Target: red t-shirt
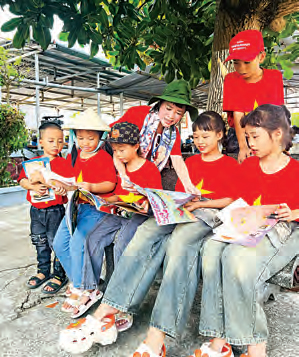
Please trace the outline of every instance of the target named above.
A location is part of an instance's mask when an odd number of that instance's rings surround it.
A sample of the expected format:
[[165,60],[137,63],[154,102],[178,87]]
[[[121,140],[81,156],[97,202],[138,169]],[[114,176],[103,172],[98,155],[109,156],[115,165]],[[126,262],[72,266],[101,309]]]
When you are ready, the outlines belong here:
[[250,157],[243,162],[240,169],[241,175],[240,185],[241,193],[241,197],[250,205],[268,205],[286,203],[292,210],[299,209],[299,187],[298,183],[299,171],[299,164],[296,160],[291,158],[287,166],[278,172],[273,174],[265,174],[260,167],[258,157]]
[[236,72],[228,73],[224,80],[223,99],[223,111],[228,112],[228,122],[231,127],[234,127],[233,112],[241,112],[246,113],[251,111],[256,107],[263,104],[269,104],[280,105],[284,104],[284,98],[282,74],[279,70],[267,69],[263,69],[264,74],[261,80],[255,83],[248,83],[243,79],[241,75]]
[[[69,162],[65,159],[61,157],[57,156],[52,160],[50,162],[51,170],[56,173],[64,177],[70,178],[75,176],[74,170],[73,169]],[[30,192],[28,189],[26,199],[35,207],[40,209],[49,207],[60,204],[63,204],[67,202],[67,196],[55,195],[55,200],[53,200],[45,202],[41,202],[33,203],[31,197]],[[18,182],[19,182],[24,178],[28,178],[25,174],[24,168],[22,168],[22,170],[18,178]],[[40,156],[38,157],[34,157],[37,158],[42,157]]]
[[[155,164],[147,160],[146,160],[144,164],[136,171],[130,172],[126,170],[126,173],[132,182],[144,188],[164,189],[162,187],[161,177],[160,173]],[[118,195],[128,195],[131,193],[121,187],[121,180],[119,176],[117,186],[113,194]]]
[[[123,116],[118,120],[110,125],[110,127],[117,123],[124,122],[128,122],[137,125],[140,131],[141,131],[142,128],[144,123],[145,117],[148,115],[151,108],[150,106],[138,106],[130,108],[129,108]],[[176,139],[170,154],[173,155],[177,155],[181,156],[181,140],[179,132],[177,127],[175,127],[176,133]]]
[[[114,166],[113,159],[106,151],[100,149],[95,155],[87,159],[82,159],[80,156],[81,150],[78,151],[78,156],[75,163],[74,168],[76,178],[78,182],[99,183],[107,181],[114,183],[117,183],[116,171]],[[69,155],[67,159],[68,159],[70,163],[71,156]],[[104,197],[110,194],[101,194]]]
[[[186,159],[186,164],[192,183],[200,189],[203,197],[212,199],[231,198],[235,199],[239,197],[238,193],[234,189],[234,184],[232,184],[232,178],[235,179],[239,174],[239,165],[236,160],[230,157],[223,155],[220,159],[210,162],[203,161],[201,155],[197,154]],[[185,192],[183,185],[179,179],[178,180],[175,190],[179,192]]]

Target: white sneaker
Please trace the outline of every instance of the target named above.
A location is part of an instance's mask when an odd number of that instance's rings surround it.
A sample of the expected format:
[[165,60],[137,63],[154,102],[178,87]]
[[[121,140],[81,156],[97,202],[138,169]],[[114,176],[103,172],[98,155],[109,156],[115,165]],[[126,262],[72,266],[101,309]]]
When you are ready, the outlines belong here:
[[194,354],[191,356],[189,357],[199,357],[203,356],[208,357],[234,357],[234,355],[231,347],[227,342],[224,346],[221,353],[213,350],[210,348],[211,342],[206,342],[201,346],[199,350],[196,350]]
[[106,345],[111,344],[115,342],[117,338],[117,330],[115,324],[115,319],[114,315],[106,316],[103,320],[99,321],[89,314],[87,317],[79,320],[75,323],[71,324],[64,330],[60,332],[59,344],[62,349],[68,352],[75,354],[81,353],[85,352],[90,349],[93,343],[99,343],[102,345]]

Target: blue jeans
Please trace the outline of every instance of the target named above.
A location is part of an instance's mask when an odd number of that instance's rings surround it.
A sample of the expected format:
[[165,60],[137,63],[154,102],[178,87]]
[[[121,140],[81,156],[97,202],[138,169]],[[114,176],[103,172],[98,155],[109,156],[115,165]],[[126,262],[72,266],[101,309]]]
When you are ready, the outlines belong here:
[[83,265],[84,261],[84,250],[85,240],[88,234],[92,231],[94,227],[105,215],[105,213],[97,211],[95,207],[89,204],[80,204],[78,209],[77,222],[77,226],[72,237],[64,219],[61,223],[55,237],[53,246],[56,254],[65,270],[68,277],[76,289],[81,287]]
[[[32,243],[36,248],[38,265],[37,263],[37,271],[48,277],[51,273],[51,253],[53,249],[53,241],[57,230],[65,214],[65,210],[63,205],[58,205],[42,209],[31,206],[30,210],[31,224],[30,226]],[[57,257],[54,257],[53,266],[53,274],[63,279],[65,278],[65,273]]]
[[285,266],[299,253],[299,225],[291,222],[292,234],[280,243],[272,235],[273,228],[263,240],[254,248],[208,240],[203,247],[202,256],[203,287],[199,331],[201,335],[213,337],[224,338],[230,343],[236,345],[244,345],[255,344],[267,341],[268,332],[266,316],[263,307],[263,288],[267,280]]
[[137,214],[133,215],[131,219],[126,219],[119,216],[107,214],[94,228],[87,237],[85,245],[83,276],[82,287],[85,289],[92,289],[97,288],[99,284],[102,267],[104,252],[105,247],[109,246],[114,240],[116,233],[119,231],[117,238],[114,245],[114,263],[116,264],[126,247],[133,237],[139,225],[142,223],[149,217]]
[[150,218],[138,228],[136,233],[121,257],[108,285],[103,302],[122,311],[135,313],[144,299],[163,262],[163,278],[152,313],[150,325],[157,328],[173,337],[179,336],[183,331],[189,315],[198,285],[198,280],[200,276],[200,261],[199,252],[203,239],[212,229],[201,220],[197,222],[174,225],[158,226],[154,218]]

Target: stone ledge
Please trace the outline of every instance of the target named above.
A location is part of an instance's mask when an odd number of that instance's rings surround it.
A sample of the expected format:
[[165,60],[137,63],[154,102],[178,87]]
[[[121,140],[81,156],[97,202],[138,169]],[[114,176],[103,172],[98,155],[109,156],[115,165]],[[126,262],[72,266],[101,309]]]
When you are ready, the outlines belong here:
[[24,191],[25,189],[18,185],[19,186],[6,187],[0,188],[0,195],[3,194],[5,194],[17,192]]

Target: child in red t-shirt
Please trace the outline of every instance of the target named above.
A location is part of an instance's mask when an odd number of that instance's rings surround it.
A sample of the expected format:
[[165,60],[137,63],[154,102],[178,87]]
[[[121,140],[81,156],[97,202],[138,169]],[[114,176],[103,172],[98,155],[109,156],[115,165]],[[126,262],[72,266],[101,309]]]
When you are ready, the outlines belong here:
[[266,317],[263,309],[265,286],[267,280],[283,268],[298,254],[299,248],[299,187],[297,181],[299,174],[299,163],[284,153],[289,149],[291,141],[290,120],[290,114],[284,106],[266,104],[260,106],[241,120],[241,125],[244,129],[251,150],[254,156],[245,160],[241,167],[241,176],[240,182],[236,182],[236,191],[251,205],[268,205],[276,207],[273,212],[279,221],[267,234],[255,248],[209,240],[205,243],[202,256],[203,262],[203,286],[199,334],[215,337],[212,342],[203,344],[197,354],[217,357],[232,356],[231,349],[228,343],[236,345],[248,345],[248,354],[241,357],[266,357],[266,345],[268,334]]
[[[82,285],[84,289],[88,290],[90,294],[85,294],[82,298],[79,306],[74,309],[73,318],[79,317],[97,301],[96,291],[99,287],[104,251],[105,247],[109,246],[113,241],[117,232],[120,230],[114,245],[114,263],[116,264],[128,244],[134,235],[137,227],[145,221],[148,217],[145,215],[135,214],[129,219],[113,214],[109,214],[95,226],[86,239],[85,261],[83,269],[83,276]],[[112,128],[111,135],[108,140],[113,148],[113,154],[126,166],[126,174],[132,182],[146,188],[151,188],[162,189],[161,176],[159,171],[153,163],[139,156],[139,129],[137,125],[125,122],[115,124]],[[120,176],[118,180],[117,186],[112,196],[105,198],[111,203],[128,199],[143,208],[143,213],[148,212],[148,202],[144,197],[126,190],[122,188]],[[108,283],[109,277],[106,273],[105,282],[105,286],[100,288],[103,290]],[[110,213],[108,207],[106,212]],[[113,272],[109,271],[110,275]]]
[[[133,355],[165,356],[165,350],[164,341],[166,334],[176,338],[184,331],[198,285],[201,261],[199,257],[199,252],[205,236],[219,223],[215,217],[218,210],[232,202],[234,195],[231,183],[231,178],[237,175],[239,166],[236,160],[223,155],[219,148],[225,132],[225,125],[220,115],[214,112],[206,112],[199,115],[193,126],[194,143],[202,153],[185,161],[193,184],[201,191],[203,199],[189,202],[185,207],[198,218],[197,222],[158,226],[154,218],[150,218],[137,229],[136,233],[124,252],[119,261],[109,283],[102,303],[95,313],[94,317],[89,316],[80,339],[87,337],[87,333],[93,332],[96,337],[93,341],[105,344],[115,342],[117,335],[117,323],[113,324],[114,315],[121,311],[126,313],[135,312],[143,301],[157,273],[163,263],[163,277],[152,313],[150,327],[146,340],[139,347]],[[69,332],[73,340],[62,346],[67,349],[88,349],[92,344],[90,338],[85,346],[80,342],[75,333]],[[112,319],[111,328],[101,330],[104,321]],[[184,191],[184,185],[179,181],[176,186],[176,190]],[[121,326],[122,331],[130,326],[129,320],[126,325]],[[61,334],[67,339],[68,331]]]
[[284,103],[284,97],[282,75],[278,70],[260,68],[260,64],[264,61],[266,54],[265,55],[262,33],[256,30],[248,30],[238,33],[231,41],[229,47],[229,55],[226,61],[232,60],[236,71],[226,75],[224,82],[223,97],[223,111],[227,111],[229,125],[235,129],[239,145],[239,154],[238,159],[240,163],[251,154],[246,141],[244,131],[240,125],[240,121],[243,116],[254,109],[258,106],[264,104],[271,104],[280,105]]
[[[90,109],[77,116],[64,128],[70,130],[70,138],[75,134],[75,140],[79,148],[75,162],[69,155],[68,160],[73,162],[74,166],[75,175],[77,179],[77,186],[81,187],[93,193],[104,195],[114,190],[117,180],[112,157],[108,153],[101,149],[101,138],[104,131],[110,131],[109,127],[94,111]],[[72,311],[82,291],[80,290],[82,282],[82,269],[84,258],[84,250],[85,238],[92,230],[97,223],[104,217],[105,213],[101,212],[84,200],[80,198],[76,223],[78,223],[72,236],[64,218],[56,234],[54,241],[54,250],[65,270],[68,277],[72,284],[68,292],[71,296],[66,300],[62,307],[62,311]]]
[[[40,202],[32,202],[31,190],[35,192],[42,197],[46,192],[48,188],[45,184],[38,182],[33,184],[26,175],[23,168],[18,179],[21,186],[27,190],[27,200],[31,203],[30,214],[31,222],[30,227],[32,244],[35,245],[37,254],[37,274],[29,279],[27,286],[31,289],[35,289],[51,278],[51,255],[54,237],[64,215],[65,211],[63,204],[67,202],[66,190],[59,186],[58,182],[54,189],[55,195],[55,200],[44,201]],[[73,169],[64,158],[58,156],[63,148],[64,143],[63,132],[59,124],[52,122],[42,124],[39,128],[40,136],[40,143],[44,151],[43,157],[49,158],[52,171],[58,174],[66,177],[70,177],[74,176]],[[53,264],[53,273],[51,281],[43,288],[42,292],[54,294],[59,291],[65,284],[67,280],[63,269],[58,259],[55,256]]]

